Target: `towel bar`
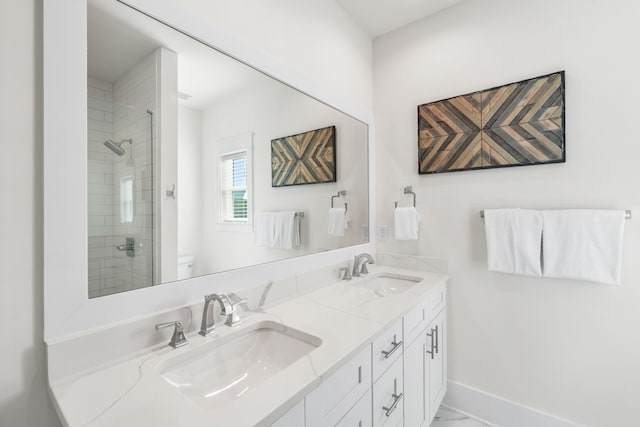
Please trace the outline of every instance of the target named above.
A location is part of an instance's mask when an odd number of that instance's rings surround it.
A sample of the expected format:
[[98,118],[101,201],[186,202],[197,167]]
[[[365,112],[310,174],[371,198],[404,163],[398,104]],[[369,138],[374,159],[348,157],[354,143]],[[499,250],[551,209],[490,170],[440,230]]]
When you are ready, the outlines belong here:
[[[404,186],[403,194],[409,194],[413,195],[413,206],[415,209],[416,205],[416,193],[412,191],[412,186],[406,186],[405,188]],[[399,207],[398,206],[398,202],[396,200],[395,204],[395,208]]]
[[[632,219],[632,211],[630,210],[625,210],[625,219]],[[480,213],[480,217],[483,218],[484,218],[484,210],[481,210]]]
[[[334,208],[334,198],[338,198],[342,196],[346,196],[347,193],[346,190],[340,190],[335,196],[331,196],[331,208]],[[344,203],[345,211],[346,213],[347,209],[347,203]]]

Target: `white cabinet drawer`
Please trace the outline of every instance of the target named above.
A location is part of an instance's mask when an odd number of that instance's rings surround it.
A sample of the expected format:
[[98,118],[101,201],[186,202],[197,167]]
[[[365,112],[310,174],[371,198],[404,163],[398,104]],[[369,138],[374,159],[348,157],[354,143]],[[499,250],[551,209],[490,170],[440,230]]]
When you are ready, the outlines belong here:
[[300,427],[305,425],[305,410],[304,399],[303,399],[285,414],[274,423],[270,427]]
[[403,369],[402,360],[398,359],[393,364],[377,381],[373,387],[373,427],[394,427],[403,421]]
[[399,319],[373,342],[372,350],[373,368],[373,381],[375,382],[401,355],[403,351],[403,340],[402,319]]
[[349,412],[344,417],[335,427],[368,427],[372,426],[372,397],[371,388],[367,392]]
[[306,427],[335,426],[338,422],[355,404],[366,392],[371,386],[371,345],[367,345],[364,349],[310,393],[305,399]]
[[411,344],[422,332],[428,325],[430,321],[429,317],[428,300],[426,300],[407,313],[403,319],[403,334],[405,347]]
[[442,283],[431,291],[428,300],[428,310],[430,315],[428,321],[431,322],[440,312],[446,305],[446,283]]

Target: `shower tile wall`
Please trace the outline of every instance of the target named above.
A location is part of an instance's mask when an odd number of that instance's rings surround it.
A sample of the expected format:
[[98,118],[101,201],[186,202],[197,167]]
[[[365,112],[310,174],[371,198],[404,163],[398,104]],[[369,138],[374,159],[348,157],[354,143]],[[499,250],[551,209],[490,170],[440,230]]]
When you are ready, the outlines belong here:
[[102,144],[106,139],[113,138],[113,111],[112,98],[113,88],[111,83],[104,82],[93,78],[88,78],[88,226],[88,255],[89,259],[88,268],[89,297],[103,296],[103,291],[116,286],[114,267],[113,251],[114,245],[112,236],[113,232],[113,153]]
[[[88,88],[89,248],[89,297],[102,296],[152,285],[153,220],[151,126],[151,117],[147,110],[156,111],[156,54],[155,51],[111,84],[92,78],[88,78]],[[133,178],[133,219],[129,222],[121,216],[121,184],[129,178]],[[121,144],[126,153],[119,157],[102,144],[107,138],[117,142],[132,138],[133,146],[127,143]],[[133,237],[136,243],[135,257],[126,257],[126,252],[117,250],[115,246],[125,244],[127,237]],[[133,166],[129,159],[133,148]]]
[[119,191],[114,191],[113,215],[114,219],[114,235],[124,243],[126,237],[134,237],[136,242],[136,256],[132,258],[120,253],[117,277],[121,287],[116,292],[151,286],[153,277],[153,220],[152,171],[153,165],[151,139],[151,116],[148,111],[156,111],[157,65],[157,52],[153,52],[117,80],[113,86],[114,112],[114,139],[118,141],[131,138],[133,142],[133,156],[135,164],[133,168],[127,165],[130,154],[130,145],[126,144],[127,153],[115,160],[113,172],[113,186],[119,190],[120,182],[128,176],[134,176],[134,208],[133,223],[124,223],[120,221],[120,198]]

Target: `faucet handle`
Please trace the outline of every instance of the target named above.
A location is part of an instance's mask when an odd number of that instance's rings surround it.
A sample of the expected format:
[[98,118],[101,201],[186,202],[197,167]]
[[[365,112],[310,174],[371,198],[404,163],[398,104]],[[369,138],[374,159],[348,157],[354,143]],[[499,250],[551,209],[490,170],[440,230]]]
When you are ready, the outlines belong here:
[[366,265],[370,263],[366,260],[364,260],[361,265],[360,273],[363,274],[368,274],[369,272]]
[[360,264],[360,255],[355,255],[353,260],[352,277],[359,277],[360,275],[359,262]]
[[228,297],[229,303],[231,310],[226,313],[226,318],[225,325],[232,327],[234,327],[238,325],[242,322],[239,315],[238,310],[238,306],[240,306],[246,311],[248,311],[248,305],[247,307],[248,298],[242,298],[232,292]]
[[235,294],[231,293],[233,294],[229,294],[229,298],[231,307],[233,311],[236,311],[238,306],[243,307],[241,308],[245,311],[249,311],[247,303],[248,303],[248,299],[240,297]]
[[156,330],[162,329],[170,326],[174,326],[174,331],[171,339],[168,345],[174,348],[177,348],[186,345],[188,341],[185,336],[183,326],[181,321],[172,321],[154,325]]
[[349,266],[341,268],[340,269],[339,271],[340,275],[340,279],[343,280],[350,280],[352,279],[351,270]]

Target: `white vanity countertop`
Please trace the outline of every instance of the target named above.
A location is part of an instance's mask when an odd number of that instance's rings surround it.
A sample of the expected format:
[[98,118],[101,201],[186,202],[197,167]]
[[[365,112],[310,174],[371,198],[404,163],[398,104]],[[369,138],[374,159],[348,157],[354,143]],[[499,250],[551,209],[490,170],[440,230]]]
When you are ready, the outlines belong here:
[[[431,289],[448,279],[447,275],[414,270],[406,270],[385,266],[372,265],[370,276],[384,272],[418,276],[424,279],[403,293],[379,297],[371,291],[356,284],[364,278],[355,278],[351,281],[337,281],[308,294],[294,298],[258,313],[246,314],[241,325],[234,329],[218,324],[214,335],[205,338],[195,333],[188,334],[189,345],[176,349],[166,346],[153,348],[94,370],[52,383],[51,391],[59,412],[68,427],[85,426],[208,426],[215,425],[241,427],[270,425],[338,368],[389,325],[423,300]],[[243,327],[264,320],[271,320],[315,336],[323,340],[321,345],[283,370],[245,392],[240,398],[221,408],[209,409],[199,406],[166,382],[158,372],[159,365],[166,360],[232,333]]]

